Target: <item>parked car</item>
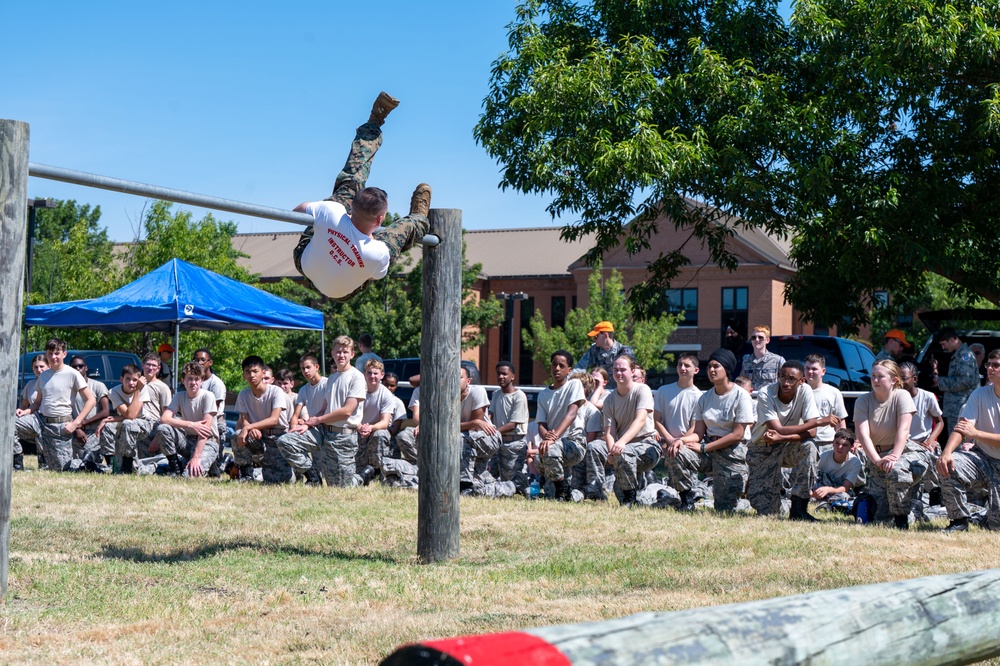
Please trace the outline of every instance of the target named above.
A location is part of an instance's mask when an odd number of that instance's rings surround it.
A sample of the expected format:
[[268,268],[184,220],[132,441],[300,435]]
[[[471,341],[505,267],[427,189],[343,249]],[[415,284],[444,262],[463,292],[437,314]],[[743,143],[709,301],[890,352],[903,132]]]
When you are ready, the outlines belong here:
[[1000,347],[1000,331],[993,328],[1000,329],[1000,310],[989,310],[966,308],[960,309],[929,311],[918,314],[919,319],[932,334],[927,340],[916,356],[916,363],[920,372],[919,387],[938,393],[932,385],[932,359],[937,359],[939,375],[947,375],[952,354],[943,350],[940,344],[939,330],[947,326],[955,327],[962,341],[970,345],[977,343],[983,344],[987,357],[991,351]]
[[843,391],[871,391],[870,371],[876,357],[867,346],[859,342],[840,337],[812,335],[783,335],[772,336],[768,346],[768,350],[789,360],[804,361],[805,357],[812,354],[824,355],[827,371],[823,381]]
[[[122,384],[120,380],[122,368],[129,363],[137,365],[141,368],[141,361],[137,355],[125,352],[101,350],[67,350],[66,363],[72,356],[82,356],[88,366],[88,377],[102,382],[110,389]],[[31,361],[39,354],[44,356],[45,352],[35,352],[20,355],[19,359],[18,386],[19,394],[25,384],[34,378],[34,374],[31,369]]]

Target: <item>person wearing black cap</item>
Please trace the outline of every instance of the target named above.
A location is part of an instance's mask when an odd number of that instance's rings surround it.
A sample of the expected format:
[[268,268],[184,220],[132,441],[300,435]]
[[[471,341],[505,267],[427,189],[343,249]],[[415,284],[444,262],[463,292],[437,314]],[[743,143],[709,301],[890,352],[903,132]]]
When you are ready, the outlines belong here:
[[683,446],[677,456],[667,459],[671,478],[678,482],[676,486],[681,496],[681,509],[694,509],[693,489],[699,472],[712,473],[713,481],[714,507],[718,511],[734,511],[747,482],[746,446],[742,444],[745,433],[754,423],[753,404],[749,393],[736,386],[732,380],[737,361],[735,355],[727,349],[719,349],[712,353],[706,370],[714,388],[702,394],[694,413],[694,425],[691,431],[682,437]]

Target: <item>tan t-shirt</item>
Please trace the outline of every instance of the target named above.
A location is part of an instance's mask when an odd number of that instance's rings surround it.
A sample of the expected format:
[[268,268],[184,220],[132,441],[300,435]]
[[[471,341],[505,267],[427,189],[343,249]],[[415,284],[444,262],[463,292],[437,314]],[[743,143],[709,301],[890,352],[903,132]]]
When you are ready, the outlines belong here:
[[879,403],[876,399],[873,391],[856,400],[854,420],[856,426],[868,421],[870,437],[877,451],[881,452],[891,450],[894,444],[898,427],[898,419],[900,415],[908,413],[912,414],[916,412],[916,408],[912,399],[908,392],[900,388],[893,390],[886,402]]
[[643,426],[631,441],[639,441],[653,436],[655,432],[653,416],[654,410],[654,402],[651,389],[648,385],[635,382],[629,392],[623,396],[616,390],[611,391],[605,400],[602,410],[605,428],[611,427],[611,435],[616,439],[626,432],[636,417],[637,410],[642,409],[647,411]]

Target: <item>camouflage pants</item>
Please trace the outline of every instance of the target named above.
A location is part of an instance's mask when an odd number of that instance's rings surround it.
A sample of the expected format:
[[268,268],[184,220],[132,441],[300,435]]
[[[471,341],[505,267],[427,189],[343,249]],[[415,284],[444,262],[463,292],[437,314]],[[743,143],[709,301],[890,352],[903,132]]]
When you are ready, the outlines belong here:
[[280,452],[277,440],[282,435],[262,433],[262,437],[258,439],[247,438],[243,446],[238,445],[238,431],[230,439],[235,464],[239,467],[253,466],[261,468],[263,482],[270,484],[290,483],[294,478],[291,468]]
[[739,499],[743,492],[748,476],[746,460],[746,447],[742,443],[719,450],[710,451],[703,455],[683,446],[676,457],[667,458],[668,475],[674,488],[681,492],[688,491],[694,488],[698,481],[698,474],[712,475],[713,485],[714,508],[718,511],[735,511]]
[[74,451],[73,447],[74,435],[65,431],[65,423],[45,423],[41,417],[36,417],[39,421],[40,430],[37,440],[37,446],[43,457],[49,470],[54,471],[69,471]]
[[382,478],[385,483],[393,487],[414,488],[418,487],[418,469],[416,465],[401,459],[389,458],[384,458],[381,462],[381,468]]
[[474,430],[469,430],[461,433],[462,437],[462,446],[460,476],[460,481],[464,483],[471,483],[486,471],[489,459],[496,454],[500,447],[502,437],[497,433],[490,435],[482,431]]
[[412,427],[407,427],[400,431],[396,437],[396,442],[402,459],[412,464],[417,465],[418,443],[418,436],[415,434],[416,430]]
[[626,445],[621,453],[613,458],[613,464],[618,482],[621,488],[626,491],[640,488],[639,479],[648,471],[653,469],[660,460],[661,447],[652,437],[643,440],[630,442]]
[[[103,463],[102,457],[103,453],[101,446],[101,441],[96,432],[96,425],[86,427],[83,430],[86,435],[86,440],[82,441],[74,435],[72,442],[74,458],[97,463]],[[114,455],[113,447],[111,451],[108,455]]]
[[103,455],[114,455],[118,464],[124,456],[135,459],[149,457],[149,444],[158,423],[144,419],[138,418],[136,419],[128,419],[121,422],[110,422],[105,424],[100,436],[100,447]]
[[42,431],[42,422],[37,414],[33,413],[22,416],[16,418],[14,431],[13,450],[14,455],[23,454],[22,440],[37,443]]
[[498,498],[511,497],[517,494],[517,485],[512,481],[503,481],[495,479],[488,471],[484,471],[481,475],[473,480],[472,494],[479,496],[497,499]]
[[608,458],[608,451],[606,441],[602,438],[598,438],[586,444],[586,451],[584,459],[584,463],[586,467],[586,481],[588,484],[595,481],[603,488],[607,478],[606,465]]
[[[369,175],[372,161],[382,142],[382,132],[377,126],[366,123],[358,127],[345,165],[336,178],[333,192],[326,200],[341,203],[351,214],[351,203],[355,195],[364,187]],[[427,218],[421,215],[408,215],[387,226],[380,227],[372,236],[387,245],[390,255],[390,267],[421,238],[427,233],[429,222]],[[293,253],[293,261],[299,273],[305,277],[301,267],[301,255],[312,240],[314,233],[314,226],[308,226],[303,233]],[[365,289],[371,283],[370,279],[349,295],[332,300],[346,302]]]
[[329,430],[324,431],[324,450],[326,470],[324,476],[328,486],[352,487],[364,484],[363,480],[357,474],[356,459],[358,447],[358,436],[356,432],[339,433]]
[[[156,426],[155,434],[159,439],[161,447],[161,453],[165,456],[179,455],[190,460],[196,449],[198,440],[197,436],[187,434],[186,431],[163,424]],[[207,440],[201,454],[200,461],[203,470],[207,470],[218,457],[219,453],[219,441],[214,437]]]
[[747,493],[751,506],[761,515],[774,515],[780,513],[783,477],[782,467],[792,468],[790,496],[809,499],[811,490],[815,484],[817,473],[817,458],[816,447],[811,439],[800,442],[785,442],[769,445],[751,444],[748,448],[746,459],[748,470],[748,480]]
[[572,467],[584,459],[587,451],[586,444],[582,440],[563,437],[551,443],[545,453],[538,456],[535,462],[536,467],[540,473],[544,475],[547,480],[554,481],[572,480]]
[[500,480],[505,481],[513,481],[517,473],[523,472],[526,460],[527,446],[527,441],[523,438],[510,441],[501,441],[500,447],[497,454],[498,470]]
[[380,469],[381,461],[381,457],[389,457],[390,447],[390,436],[388,430],[376,430],[364,437],[358,435],[358,448],[356,456],[356,469],[361,469],[366,466],[371,466],[376,469]]
[[874,497],[877,504],[875,520],[879,522],[887,522],[894,516],[904,516],[910,514],[913,498],[923,477],[933,463],[932,454],[917,443],[908,441],[900,458],[889,473],[874,465],[867,464],[867,491]]
[[988,492],[989,496],[986,519],[986,526],[989,530],[1000,531],[1000,461],[985,454],[977,445],[968,452],[957,451],[953,454],[954,469],[948,477],[941,479],[942,497],[949,519],[954,520],[971,517],[971,512],[966,499],[967,490],[983,490]]

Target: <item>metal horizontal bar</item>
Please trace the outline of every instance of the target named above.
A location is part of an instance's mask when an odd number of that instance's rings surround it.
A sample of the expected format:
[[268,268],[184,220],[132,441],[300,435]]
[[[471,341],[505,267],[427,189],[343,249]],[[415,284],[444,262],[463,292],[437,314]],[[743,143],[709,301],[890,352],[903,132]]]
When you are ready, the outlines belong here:
[[[41,178],[134,195],[143,196],[183,204],[308,226],[313,225],[313,218],[308,214],[184,191],[46,165],[30,162],[29,167],[29,175]],[[439,244],[439,240],[436,236],[429,234],[419,241],[422,245],[435,246]]]

